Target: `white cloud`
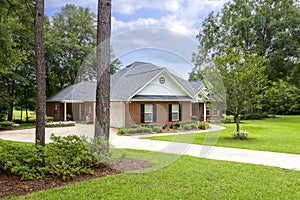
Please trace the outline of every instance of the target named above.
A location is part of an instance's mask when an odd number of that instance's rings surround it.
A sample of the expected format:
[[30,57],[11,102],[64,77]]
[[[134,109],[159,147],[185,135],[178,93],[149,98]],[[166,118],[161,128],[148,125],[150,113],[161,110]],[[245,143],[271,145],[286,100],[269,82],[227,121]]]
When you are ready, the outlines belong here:
[[[228,0],[188,0],[184,1],[180,0],[165,0],[162,4],[162,0],[155,0],[151,1],[147,0],[115,0],[120,3],[115,9],[116,11],[126,13],[130,13],[135,11],[140,8],[144,7],[148,7],[167,10],[167,14],[159,19],[147,18],[140,18],[136,20],[128,22],[124,22],[121,20],[117,20],[113,17],[113,27],[112,29],[115,34],[123,31],[132,30],[140,28],[157,27],[174,31],[190,37],[190,38],[194,39],[198,32],[201,28],[201,21],[212,11],[219,11],[222,7]],[[126,4],[128,8],[124,8],[124,4]]]
[[174,12],[181,8],[181,4],[185,1],[183,0],[135,0],[113,0],[112,3],[112,8],[113,12],[116,12],[124,14],[134,14],[134,12],[142,8],[150,8],[160,10],[164,10]]

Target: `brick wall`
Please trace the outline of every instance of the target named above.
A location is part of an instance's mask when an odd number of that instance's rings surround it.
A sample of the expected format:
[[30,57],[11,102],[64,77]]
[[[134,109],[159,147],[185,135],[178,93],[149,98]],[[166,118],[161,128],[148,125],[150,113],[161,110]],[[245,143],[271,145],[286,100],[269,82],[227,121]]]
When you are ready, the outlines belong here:
[[157,122],[154,123],[161,124],[169,124],[173,122],[169,122],[169,104],[181,104],[182,106],[182,121],[190,121],[191,119],[191,103],[187,102],[131,102],[126,104],[125,108],[126,118],[125,124],[128,126],[139,124],[141,124],[141,104],[156,104],[157,108]]

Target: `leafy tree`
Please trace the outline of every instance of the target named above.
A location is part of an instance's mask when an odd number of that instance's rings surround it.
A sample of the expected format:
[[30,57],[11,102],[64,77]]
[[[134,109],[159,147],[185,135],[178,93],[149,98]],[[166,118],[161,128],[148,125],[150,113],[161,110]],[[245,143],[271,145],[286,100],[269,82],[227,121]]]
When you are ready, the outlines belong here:
[[269,113],[276,114],[288,114],[290,113],[295,114],[299,114],[300,112],[300,90],[294,85],[292,85],[283,80],[279,80],[275,82],[270,83],[272,84],[271,85],[266,92],[266,108],[265,108]]
[[238,46],[232,49],[230,48],[225,48],[225,53],[221,56],[217,56],[215,63],[218,70],[223,80],[223,82],[226,92],[227,110],[233,114],[236,124],[236,129],[238,133],[240,129],[239,122],[239,114],[248,110],[254,107],[260,106],[261,102],[261,98],[263,95],[267,85],[267,78],[264,73],[266,68],[263,64],[263,59],[264,58],[247,53],[242,47]]
[[96,100],[96,112],[95,133],[95,137],[99,137],[99,136],[103,137],[107,141],[109,141],[110,123],[110,45],[111,23],[111,0],[98,0],[98,6],[97,29],[97,48],[96,55],[97,77]]
[[45,38],[46,54],[47,76],[47,97],[66,87],[78,81],[81,81],[83,77],[78,73],[79,69],[83,62],[94,49],[96,45],[96,30],[94,26],[95,20],[95,15],[87,8],[77,7],[74,5],[67,4],[62,10],[53,17],[53,24],[50,23],[48,18],[45,19]]
[[44,22],[44,0],[36,0],[35,15],[34,32],[35,40],[35,52],[36,74],[36,140],[36,144],[43,146],[45,145],[45,125],[46,105],[46,91],[45,70],[44,47],[44,36],[43,32],[44,26],[43,28]]
[[265,58],[265,64],[267,68],[266,73],[269,79],[274,81],[282,79],[296,85],[300,89],[299,68],[300,30],[299,32],[300,16],[300,11],[299,4],[292,0],[272,0],[268,1],[256,0],[233,0],[225,4],[221,12],[215,13],[211,13],[206,17],[202,23],[203,28],[197,36],[199,43],[198,52],[194,54],[194,59],[195,67],[190,75],[192,79],[196,79],[201,71],[202,64],[205,63],[205,59],[214,59],[224,53],[225,49],[229,47],[233,48],[238,43],[249,53],[261,56]]
[[4,0],[0,2],[1,5],[0,10],[0,33],[1,37],[0,44],[0,90],[2,94],[1,107],[1,114],[7,114],[7,120],[13,120],[13,112],[16,102],[18,102],[21,94],[25,85],[33,79],[34,70],[33,59],[33,17],[32,12],[33,0],[28,0],[10,1]]

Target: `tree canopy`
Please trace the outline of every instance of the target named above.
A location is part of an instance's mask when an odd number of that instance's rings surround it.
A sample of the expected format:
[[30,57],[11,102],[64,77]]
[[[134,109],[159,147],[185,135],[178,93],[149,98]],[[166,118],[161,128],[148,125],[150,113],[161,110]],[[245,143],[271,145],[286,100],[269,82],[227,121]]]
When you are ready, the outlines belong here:
[[265,73],[271,82],[276,82],[280,79],[293,86],[300,88],[300,56],[300,32],[299,28],[300,20],[300,8],[296,1],[290,0],[272,0],[268,1],[256,0],[234,0],[225,4],[220,12],[216,13],[210,13],[202,22],[202,28],[196,38],[199,40],[198,52],[194,52],[193,61],[195,65],[189,76],[191,80],[201,78],[201,74],[204,66],[207,60],[216,60],[218,56],[223,56],[226,52],[228,48],[236,48],[239,44],[245,52],[263,58],[263,63],[266,67]]

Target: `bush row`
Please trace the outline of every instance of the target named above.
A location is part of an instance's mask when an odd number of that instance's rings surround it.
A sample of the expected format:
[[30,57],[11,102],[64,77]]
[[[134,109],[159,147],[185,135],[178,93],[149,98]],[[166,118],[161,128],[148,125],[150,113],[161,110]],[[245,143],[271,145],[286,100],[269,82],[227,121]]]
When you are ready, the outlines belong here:
[[191,122],[176,122],[171,124],[170,127],[171,129],[186,130],[194,130],[198,129],[205,130],[209,128],[209,123],[207,122],[197,122],[193,121]]
[[20,180],[28,180],[36,178],[41,178],[48,174],[58,176],[65,180],[81,174],[94,174],[94,168],[99,166],[103,163],[109,163],[109,155],[105,149],[108,147],[108,143],[101,138],[97,138],[89,140],[86,138],[79,138],[78,136],[74,136],[61,137],[52,135],[51,138],[54,143],[47,144],[45,147],[29,145],[20,145],[9,143],[3,143],[0,147],[0,169],[9,173],[20,176]]
[[198,122],[192,121],[190,122],[175,122],[170,125],[170,127],[167,127],[167,125],[161,126],[163,125],[154,124],[150,124],[136,125],[128,127],[119,128],[118,131],[119,134],[123,134],[130,133],[128,134],[139,133],[153,133],[151,132],[159,133],[163,131],[161,130],[168,128],[180,130],[196,130],[198,129],[205,130],[209,128],[209,123],[207,122]]
[[46,127],[64,127],[75,126],[75,122],[71,121],[66,121],[68,122],[52,122],[46,123]]
[[148,125],[136,125],[128,127],[119,128],[118,131],[119,134],[125,134],[127,133],[131,134],[138,133],[153,133],[151,132],[160,133],[162,131],[163,127],[163,126],[155,124],[150,124]]

